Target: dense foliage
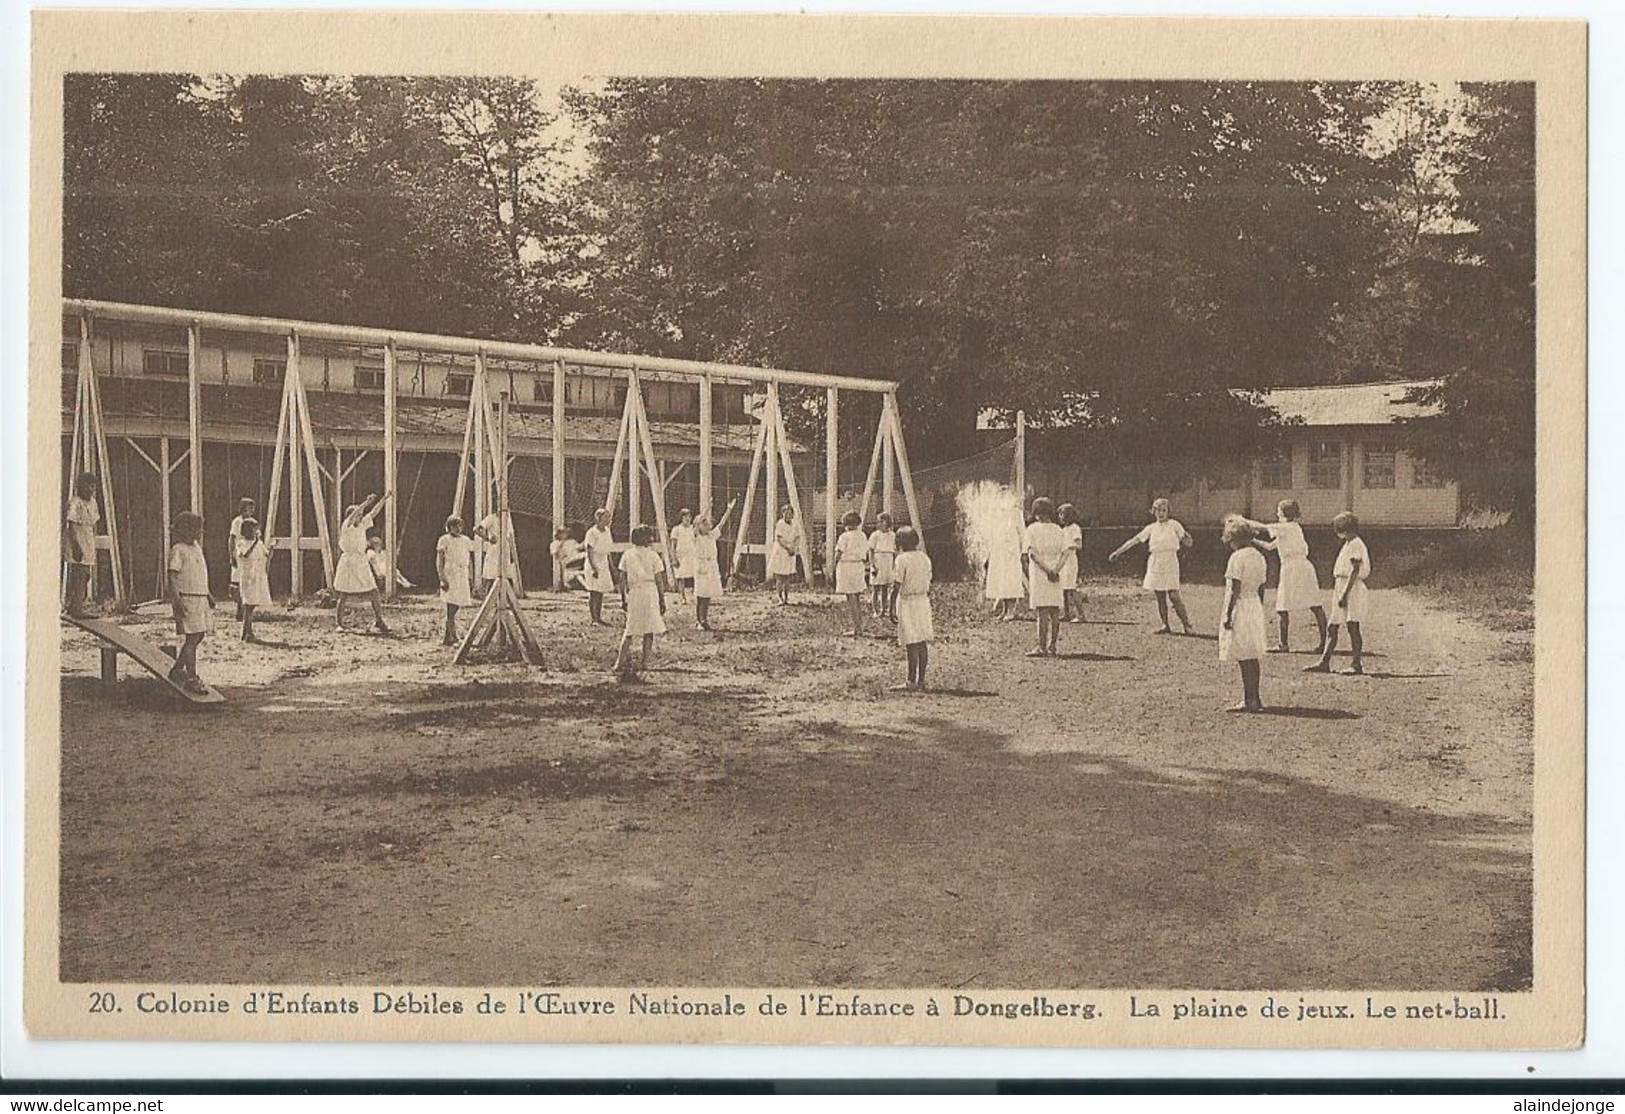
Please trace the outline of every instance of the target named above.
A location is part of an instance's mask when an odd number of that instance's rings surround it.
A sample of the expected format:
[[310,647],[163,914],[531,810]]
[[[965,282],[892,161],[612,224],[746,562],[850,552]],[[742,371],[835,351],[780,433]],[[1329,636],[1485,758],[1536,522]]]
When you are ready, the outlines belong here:
[[566,94],[561,121],[535,84],[511,79],[319,79],[112,75],[69,81],[65,289],[75,295],[570,343],[898,378],[917,456],[956,455],[982,406],[1075,419],[1050,434],[1095,459],[1126,455],[1171,474],[1269,435],[1243,391],[1285,383],[1443,376],[1445,417],[1426,429],[1431,453],[1464,480],[1471,500],[1526,511],[1533,496],[1533,96],[1531,86],[1472,86],[1446,91],[1394,84],[679,80],[620,79]]

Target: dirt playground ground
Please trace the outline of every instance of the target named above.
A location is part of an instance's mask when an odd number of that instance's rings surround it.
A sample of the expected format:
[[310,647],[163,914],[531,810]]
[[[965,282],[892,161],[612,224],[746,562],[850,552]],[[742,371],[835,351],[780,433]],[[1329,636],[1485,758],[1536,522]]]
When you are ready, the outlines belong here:
[[[940,585],[930,695],[888,692],[904,673],[901,652],[889,638],[844,639],[832,597],[800,591],[787,609],[752,591],[720,600],[709,635],[675,601],[648,685],[618,685],[606,672],[619,632],[587,627],[583,599],[536,593],[526,603],[553,667],[455,666],[436,642],[438,606],[425,597],[390,611],[398,638],[333,632],[331,610],[282,611],[261,626],[272,647],[242,645],[225,609],[199,660],[230,701],[220,709],[188,708],[127,661],[116,691],[100,686],[93,640],[64,628],[61,976],[68,981],[435,984],[1516,989],[1531,984],[1531,631],[1494,630],[1406,588],[1374,591],[1367,678],[1302,675],[1307,652],[1264,661],[1265,716],[1224,715],[1239,690],[1235,667],[1216,661],[1217,587],[1186,590],[1201,637],[1153,637],[1154,606],[1126,580],[1086,584],[1089,623],[1063,628],[1061,660],[1026,660],[1032,625],[988,621],[971,586]],[[155,640],[168,634],[166,612],[154,606],[127,620]]]

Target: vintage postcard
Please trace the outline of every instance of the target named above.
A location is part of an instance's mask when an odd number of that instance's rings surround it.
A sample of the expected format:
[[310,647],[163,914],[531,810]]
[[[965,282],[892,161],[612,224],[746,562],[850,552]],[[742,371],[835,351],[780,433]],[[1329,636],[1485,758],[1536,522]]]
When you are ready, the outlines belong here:
[[1583,1042],[1586,27],[1580,22],[69,11],[34,18],[25,1017],[35,1038],[1557,1049]]

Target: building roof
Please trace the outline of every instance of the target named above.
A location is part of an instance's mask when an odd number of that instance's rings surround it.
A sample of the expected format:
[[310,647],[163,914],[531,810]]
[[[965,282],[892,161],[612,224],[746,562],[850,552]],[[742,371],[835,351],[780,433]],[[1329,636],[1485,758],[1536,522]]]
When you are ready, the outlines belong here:
[[[188,410],[186,382],[104,375],[98,379],[106,432],[117,437],[122,421],[174,421],[184,433]],[[202,384],[200,399],[205,431],[226,427],[262,431],[267,442],[275,438],[282,391],[276,388],[247,385]],[[319,442],[365,434],[375,437],[382,431],[382,395],[306,389],[311,426]],[[401,436],[462,438],[468,409],[466,400],[444,400],[402,396],[397,399],[397,428]],[[574,413],[566,417],[566,432],[570,441],[614,445],[618,438],[620,416]],[[509,437],[516,441],[550,442],[552,434],[551,408],[517,407],[510,409]],[[658,448],[698,448],[698,422],[650,420],[650,438]],[[713,425],[713,445],[720,450],[753,451],[758,422],[754,419],[726,426]],[[65,428],[71,428],[77,377],[70,373],[63,377],[62,410]]]
[[[1440,411],[1438,405],[1406,401],[1418,389],[1437,385],[1438,380],[1406,380],[1363,383],[1271,388],[1260,392],[1260,402],[1274,410],[1280,419],[1289,424],[1316,427],[1351,426],[1385,426],[1406,419],[1432,416]],[[978,413],[977,426],[979,430],[1011,429],[1014,425],[1010,411],[988,408]],[[1074,423],[1072,418],[1051,419],[1046,425],[1064,427]],[[1073,413],[1086,412],[1086,406],[1074,405]]]

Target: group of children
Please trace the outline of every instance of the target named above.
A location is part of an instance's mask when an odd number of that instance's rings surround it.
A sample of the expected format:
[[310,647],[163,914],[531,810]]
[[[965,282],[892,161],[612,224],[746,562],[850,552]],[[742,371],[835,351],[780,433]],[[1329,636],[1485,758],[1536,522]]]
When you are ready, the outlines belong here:
[[[1284,500],[1277,506],[1277,522],[1268,525],[1233,514],[1225,517],[1222,538],[1231,551],[1225,571],[1225,592],[1219,634],[1219,658],[1239,664],[1244,698],[1229,711],[1261,712],[1261,660],[1266,653],[1288,652],[1291,612],[1308,609],[1316,620],[1320,636],[1316,660],[1305,672],[1329,673],[1342,628],[1347,627],[1353,657],[1346,673],[1363,674],[1363,623],[1366,617],[1371,559],[1354,513],[1342,512],[1331,523],[1342,545],[1333,568],[1334,584],[1325,607],[1299,519],[1302,511],[1296,500]],[[1056,656],[1060,622],[1081,614],[1081,601],[1075,600],[1082,543],[1074,509],[1067,503],[1057,511],[1050,499],[1039,496],[1031,505],[1032,522],[1020,527],[1020,549],[995,544],[988,556],[985,594],[996,601],[995,614],[1014,616],[1020,597],[1012,590],[1024,581],[1028,601],[1036,616],[1037,644],[1028,657]],[[1168,499],[1156,499],[1151,506],[1153,521],[1110,553],[1111,562],[1141,544],[1149,550],[1143,587],[1155,594],[1160,622],[1156,635],[1171,635],[1170,605],[1187,635],[1194,632],[1180,592],[1180,552],[1194,544],[1193,536],[1171,515]],[[1267,648],[1263,600],[1268,571],[1264,551],[1276,551],[1281,565],[1276,604],[1279,643]]]
[[[1363,637],[1371,559],[1354,513],[1340,513],[1331,524],[1342,545],[1333,568],[1334,586],[1324,604],[1295,500],[1283,500],[1269,525],[1234,514],[1225,517],[1222,537],[1229,550],[1219,634],[1219,659],[1238,663],[1244,697],[1230,711],[1261,711],[1261,658],[1289,650],[1291,612],[1308,609],[1318,625],[1317,659],[1305,672],[1330,672],[1342,628],[1347,628],[1353,657],[1347,673],[1363,673]],[[698,628],[709,631],[709,605],[723,593],[717,536],[737,508],[734,500],[718,521],[683,508],[671,533],[672,567],[669,571],[653,528],[637,525],[617,562],[609,509],[600,507],[581,544],[562,526],[551,550],[568,578],[587,592],[589,621],[608,627],[602,612],[605,594],[620,593],[626,618],[614,670],[628,680],[647,667],[655,636],[664,633],[668,586],[686,600],[692,591]],[[924,689],[933,628],[930,596],[932,566],[913,527],[894,528],[890,515],[880,514],[875,530],[865,535],[859,514],[848,512],[834,550],[833,587],[845,600],[848,637],[862,635],[866,593],[871,615],[893,621],[908,664],[908,680],[897,689]],[[1037,644],[1028,657],[1056,656],[1060,624],[1083,621],[1079,577],[1084,539],[1074,506],[1039,497],[1031,503],[1032,522],[1001,521],[987,558],[985,594],[995,601],[995,614],[1014,619],[1023,594],[1036,615]],[[206,691],[197,671],[197,648],[211,628],[214,605],[202,543],[203,518],[190,511],[175,516],[166,570],[176,632],[182,638],[170,679],[192,691]],[[491,514],[466,536],[461,518],[453,515],[436,545],[436,571],[445,612],[444,645],[457,644],[457,611],[475,605],[474,546],[481,545],[486,584],[500,576],[500,546],[507,545],[510,573],[517,581],[517,555],[511,523]],[[347,604],[370,603],[376,632],[388,634],[380,600],[389,563],[371,523],[390,496],[387,492],[346,507],[339,530],[339,560],[334,573],[337,626],[343,630]],[[1155,594],[1162,635],[1172,634],[1170,606],[1188,635],[1193,629],[1180,592],[1180,555],[1195,539],[1170,513],[1168,499],[1154,500],[1153,521],[1109,554],[1111,562],[1141,544],[1149,551],[1143,587]],[[255,609],[270,605],[270,541],[262,536],[254,499],[243,498],[230,527],[231,584],[244,641],[255,642]],[[81,617],[96,556],[96,477],[88,473],[76,477],[64,520],[68,613]],[[767,567],[778,600],[785,604],[802,539],[788,506],[775,526]],[[1278,554],[1277,646],[1266,647],[1264,551]]]

